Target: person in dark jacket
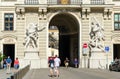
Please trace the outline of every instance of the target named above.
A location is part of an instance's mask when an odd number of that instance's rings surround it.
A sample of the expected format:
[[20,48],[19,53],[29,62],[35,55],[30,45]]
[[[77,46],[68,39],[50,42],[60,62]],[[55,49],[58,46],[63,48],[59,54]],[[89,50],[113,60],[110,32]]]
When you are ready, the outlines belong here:
[[54,77],[54,60],[51,56],[48,62],[48,63],[50,70],[50,77]]

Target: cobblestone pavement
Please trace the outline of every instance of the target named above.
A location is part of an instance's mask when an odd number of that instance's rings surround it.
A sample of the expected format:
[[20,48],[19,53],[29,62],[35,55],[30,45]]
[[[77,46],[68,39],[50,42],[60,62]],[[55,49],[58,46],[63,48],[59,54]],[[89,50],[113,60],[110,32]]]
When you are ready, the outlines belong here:
[[74,68],[67,68],[61,67],[60,70],[60,77],[52,77],[54,78],[49,77],[49,69],[33,69],[28,72],[24,77],[23,79],[120,79],[120,72],[113,72],[115,71],[110,72],[109,70],[105,70],[93,69],[84,69],[78,68],[80,69]]
[[12,67],[11,72],[12,73],[7,74],[5,69],[0,69],[0,79],[5,79],[10,78],[10,76],[14,74],[14,69]]

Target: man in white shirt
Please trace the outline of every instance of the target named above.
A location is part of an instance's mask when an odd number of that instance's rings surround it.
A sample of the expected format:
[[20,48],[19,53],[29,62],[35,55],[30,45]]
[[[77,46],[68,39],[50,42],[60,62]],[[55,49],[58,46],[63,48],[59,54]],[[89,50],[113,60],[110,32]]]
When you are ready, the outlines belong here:
[[56,55],[54,60],[55,68],[55,72],[57,77],[59,77],[59,69],[58,69],[60,66],[61,62],[60,57],[59,59],[57,55]]

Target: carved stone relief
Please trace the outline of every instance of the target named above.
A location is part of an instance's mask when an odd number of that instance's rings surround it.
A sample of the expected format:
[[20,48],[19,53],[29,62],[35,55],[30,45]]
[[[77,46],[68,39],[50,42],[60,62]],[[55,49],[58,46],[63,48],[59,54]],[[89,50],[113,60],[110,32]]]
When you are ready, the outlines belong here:
[[105,37],[103,31],[104,33],[104,30],[102,26],[103,25],[99,25],[101,24],[97,21],[96,17],[92,17],[91,25],[91,29],[89,35],[90,35],[90,39],[89,44],[90,52],[95,51],[99,51],[97,50],[104,51],[104,48],[103,41],[105,41]]

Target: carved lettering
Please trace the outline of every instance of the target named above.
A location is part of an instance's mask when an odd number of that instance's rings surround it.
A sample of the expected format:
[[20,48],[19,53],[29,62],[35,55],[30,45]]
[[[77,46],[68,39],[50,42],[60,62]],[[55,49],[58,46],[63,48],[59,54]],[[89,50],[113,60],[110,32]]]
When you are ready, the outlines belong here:
[[7,43],[14,43],[14,39],[10,38],[6,38],[5,40],[4,38],[4,42]]

